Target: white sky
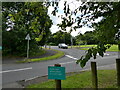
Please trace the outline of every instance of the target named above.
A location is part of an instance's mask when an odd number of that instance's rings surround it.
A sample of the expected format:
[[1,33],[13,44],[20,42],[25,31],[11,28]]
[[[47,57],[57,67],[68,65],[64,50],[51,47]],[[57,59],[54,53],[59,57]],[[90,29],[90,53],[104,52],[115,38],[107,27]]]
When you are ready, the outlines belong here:
[[[53,24],[51,28],[50,29],[52,33],[54,33],[60,30],[62,28],[58,28],[57,24],[61,23],[61,18],[56,17],[59,15],[63,15],[64,1],[66,1],[64,0],[60,0],[59,4],[59,8],[58,13],[56,16],[52,16],[51,13],[54,9],[51,5],[50,8],[49,6],[48,13],[53,22]],[[72,32],[71,34],[72,36],[76,36],[79,34],[77,33],[82,33],[83,34],[87,31],[92,31],[95,29],[87,27],[83,27],[78,29],[77,30]],[[74,11],[74,9],[78,7],[81,3],[79,0],[79,2],[76,0],[66,0],[68,3],[69,3],[70,7],[70,9]],[[96,21],[100,21],[102,19],[100,18]],[[67,28],[67,31],[69,31],[69,28]],[[74,15],[73,17],[75,17]],[[74,3],[73,4],[73,2],[74,2]]]

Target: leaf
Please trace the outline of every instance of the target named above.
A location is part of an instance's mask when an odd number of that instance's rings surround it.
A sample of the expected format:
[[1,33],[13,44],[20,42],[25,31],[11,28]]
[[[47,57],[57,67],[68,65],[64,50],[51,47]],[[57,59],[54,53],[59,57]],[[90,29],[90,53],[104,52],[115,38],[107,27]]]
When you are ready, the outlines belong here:
[[83,57],[82,55],[80,59],[76,61],[76,64],[79,64],[80,62],[83,58]]
[[80,59],[76,61],[76,64],[79,64],[81,60]]
[[83,68],[86,64],[86,59],[85,61],[84,59],[80,61],[80,66]]
[[104,55],[103,51],[100,50],[98,51],[99,55],[103,57]]
[[11,21],[15,21],[14,17],[11,17],[10,19]]
[[52,5],[54,8],[54,2],[53,0]]
[[14,15],[11,14],[9,14],[7,15],[12,17]]
[[58,6],[58,2],[55,2],[56,6]]
[[65,0],[64,5],[64,10],[63,8],[65,15],[66,13],[66,4],[67,2]]
[[69,6],[68,4],[67,13],[70,14],[70,11]]
[[84,59],[87,61],[92,57],[92,54],[91,53],[87,53]]
[[51,12],[53,13],[52,14],[55,16],[56,16],[56,14],[55,10]]
[[97,51],[97,49],[93,48],[93,55],[94,59],[96,59]]

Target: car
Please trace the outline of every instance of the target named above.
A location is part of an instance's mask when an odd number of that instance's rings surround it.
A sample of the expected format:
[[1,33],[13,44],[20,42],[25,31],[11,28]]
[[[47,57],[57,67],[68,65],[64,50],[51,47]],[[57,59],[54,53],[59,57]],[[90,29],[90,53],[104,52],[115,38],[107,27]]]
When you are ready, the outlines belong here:
[[59,48],[68,49],[68,47],[65,43],[62,43],[58,44],[58,46]]

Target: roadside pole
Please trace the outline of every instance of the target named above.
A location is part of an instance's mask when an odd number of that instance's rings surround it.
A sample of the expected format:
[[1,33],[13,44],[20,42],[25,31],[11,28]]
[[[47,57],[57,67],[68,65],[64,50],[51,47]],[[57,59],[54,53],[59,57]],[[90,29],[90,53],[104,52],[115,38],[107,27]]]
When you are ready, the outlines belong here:
[[27,50],[27,58],[29,58],[29,41],[28,39]]
[[[56,86],[56,90],[61,90],[61,80],[55,80]],[[61,67],[61,65],[60,64],[56,64],[53,66]]]
[[117,84],[120,89],[120,44],[118,44],[118,58],[116,59],[116,63],[117,75]]
[[27,45],[27,58],[29,58],[29,40],[31,40],[30,35],[28,33],[25,39],[28,40]]
[[118,58],[117,60],[116,58],[116,63],[117,75],[117,84],[120,89],[120,58]]
[[116,60],[116,64],[117,76],[117,85],[119,89],[120,87],[120,29],[117,30],[119,31],[115,34],[115,38],[118,42],[118,58]]
[[92,76],[92,82],[94,90],[98,90],[98,85],[97,72],[96,62],[91,62],[91,66]]

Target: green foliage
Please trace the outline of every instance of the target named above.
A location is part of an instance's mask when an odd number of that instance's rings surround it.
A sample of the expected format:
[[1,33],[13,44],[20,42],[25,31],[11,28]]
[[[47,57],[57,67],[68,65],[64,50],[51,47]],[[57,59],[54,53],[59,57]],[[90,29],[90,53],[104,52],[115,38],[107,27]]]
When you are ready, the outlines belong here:
[[80,33],[80,34],[76,36],[76,39],[77,43],[81,44],[79,43],[85,44],[89,44],[87,45],[92,44],[97,44],[101,41],[99,40],[98,39],[95,31],[88,31],[83,34]]
[[53,45],[58,45],[60,43],[66,43],[67,45],[71,45],[71,36],[73,39],[73,44],[75,44],[75,40],[74,37],[72,37],[70,33],[59,31],[51,35],[48,41],[48,43],[51,43],[52,41]]
[[31,38],[30,43],[30,53],[34,52],[38,50],[38,45],[44,45],[46,42],[46,40],[49,36],[50,32],[49,28],[51,27],[52,23],[49,16],[47,14],[47,7],[42,4],[44,3],[40,2],[3,2],[2,5],[2,21],[3,31],[2,29],[3,37],[3,55],[8,54],[14,54],[18,53],[24,56],[26,55],[27,45],[27,40],[25,40],[26,35],[29,33]]

